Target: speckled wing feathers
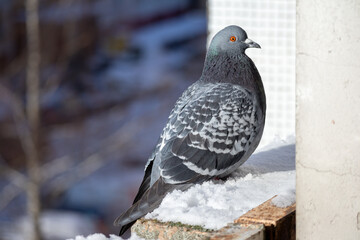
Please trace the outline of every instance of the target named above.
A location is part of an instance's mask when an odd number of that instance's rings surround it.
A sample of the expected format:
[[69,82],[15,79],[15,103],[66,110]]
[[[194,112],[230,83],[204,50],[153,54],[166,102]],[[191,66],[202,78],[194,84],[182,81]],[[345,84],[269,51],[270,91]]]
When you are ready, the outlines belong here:
[[237,161],[241,161],[241,158],[248,149],[257,133],[259,125],[256,120],[256,111],[254,99],[250,93],[239,86],[225,83],[219,83],[217,84],[205,84],[202,86],[193,86],[189,88],[177,102],[174,109],[170,115],[169,120],[161,136],[156,155],[158,154],[160,174],[168,183],[180,183],[188,181],[200,174],[211,176],[219,175],[225,172],[234,165]]

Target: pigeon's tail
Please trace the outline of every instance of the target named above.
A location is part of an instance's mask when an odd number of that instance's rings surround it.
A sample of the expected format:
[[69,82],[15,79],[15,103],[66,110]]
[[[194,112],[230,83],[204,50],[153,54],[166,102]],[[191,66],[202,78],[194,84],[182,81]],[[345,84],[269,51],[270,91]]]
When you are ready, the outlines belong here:
[[136,221],[136,220],[129,223],[122,226],[119,233],[119,236],[123,235],[130,227],[131,229],[131,227]]
[[162,200],[168,192],[170,192],[175,189],[179,189],[184,190],[186,186],[182,185],[174,185],[165,183],[162,178],[159,178],[142,196],[139,200],[130,207],[126,212],[121,215],[114,221],[114,225],[121,226],[121,229],[119,235],[121,235],[134,224],[136,220],[146,215],[147,213],[152,211],[159,206]]

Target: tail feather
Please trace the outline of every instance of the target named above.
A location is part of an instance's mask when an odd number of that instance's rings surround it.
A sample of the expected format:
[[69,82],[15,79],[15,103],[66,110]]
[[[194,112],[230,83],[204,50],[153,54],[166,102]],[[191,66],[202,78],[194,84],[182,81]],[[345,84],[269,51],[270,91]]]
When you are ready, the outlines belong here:
[[[184,191],[194,184],[190,183],[178,184],[171,184],[165,183],[161,176],[154,184],[143,193],[137,197],[137,201],[125,212],[117,218],[114,222],[114,226],[122,226],[119,234],[120,236],[136,222],[136,220],[144,216],[158,207],[167,193],[169,193],[176,189],[179,190]],[[210,177],[205,177],[200,175],[191,180],[199,184],[200,183],[208,179]]]
[[139,200],[130,207],[126,212],[121,215],[114,221],[114,225],[118,225],[122,226],[120,232],[120,236],[129,228],[134,224],[136,220],[146,215],[147,213],[152,211],[159,206],[162,200],[166,195],[169,192],[179,187],[182,189],[181,185],[166,184],[161,177],[159,180],[154,183],[142,196]]
[[144,193],[150,188],[151,176],[152,169],[153,163],[155,161],[151,161],[147,167],[145,171],[144,177],[142,182],[139,188],[137,195],[136,195],[134,200],[133,203],[134,204],[140,199],[141,199]]
[[130,227],[131,229],[131,227],[136,221],[136,220],[129,223],[122,226],[119,233],[119,236],[123,235]]

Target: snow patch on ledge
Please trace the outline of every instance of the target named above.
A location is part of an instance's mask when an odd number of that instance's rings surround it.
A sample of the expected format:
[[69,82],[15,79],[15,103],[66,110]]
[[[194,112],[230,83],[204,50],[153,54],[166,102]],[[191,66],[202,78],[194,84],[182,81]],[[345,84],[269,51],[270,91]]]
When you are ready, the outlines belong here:
[[296,195],[295,190],[292,189],[288,191],[277,195],[276,197],[272,199],[271,203],[277,207],[284,208],[290,206],[295,203],[296,199]]
[[[82,236],[76,236],[75,238],[71,239],[66,239],[69,240],[122,240],[124,239],[120,237],[115,235],[110,234],[109,238],[107,237],[103,234],[99,233],[95,233],[95,234],[90,235],[86,237]],[[132,233],[131,237],[127,240],[143,240],[143,238],[141,238],[134,233]]]
[[295,150],[294,137],[291,137],[286,140],[277,140],[259,151],[255,154],[233,174],[225,181],[212,181],[206,182],[200,185],[196,185],[184,192],[179,191],[175,191],[167,195],[159,207],[144,217],[148,219],[156,219],[164,222],[169,221],[193,225],[199,225],[208,229],[220,229],[233,221],[248,211],[266,201],[277,194],[278,196],[273,202],[276,206],[283,207],[290,205],[295,202]]

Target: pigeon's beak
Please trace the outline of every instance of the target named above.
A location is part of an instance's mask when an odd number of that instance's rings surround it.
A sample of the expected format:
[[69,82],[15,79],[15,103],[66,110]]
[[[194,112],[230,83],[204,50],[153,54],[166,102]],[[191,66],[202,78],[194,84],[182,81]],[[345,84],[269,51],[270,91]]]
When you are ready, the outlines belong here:
[[249,48],[261,48],[259,44],[250,39],[246,39],[245,42]]

